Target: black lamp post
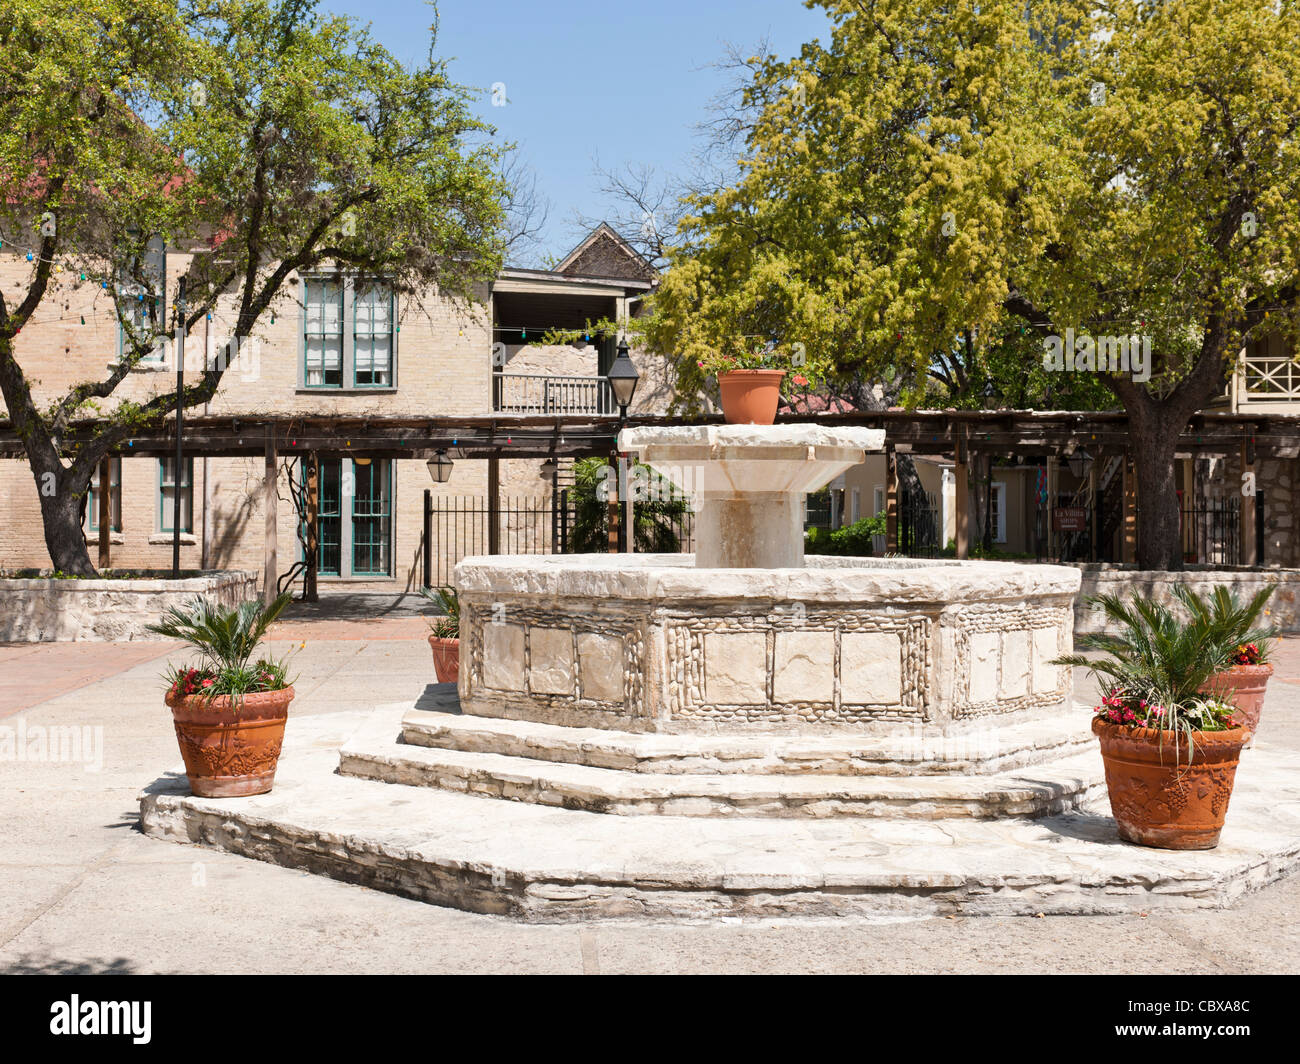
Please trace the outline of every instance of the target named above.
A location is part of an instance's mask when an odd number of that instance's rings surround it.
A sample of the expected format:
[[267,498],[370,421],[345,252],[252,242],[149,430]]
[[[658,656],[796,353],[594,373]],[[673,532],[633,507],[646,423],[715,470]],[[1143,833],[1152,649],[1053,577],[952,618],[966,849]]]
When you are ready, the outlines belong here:
[[620,406],[620,418],[626,420],[627,409],[631,402],[639,380],[639,374],[629,355],[629,349],[626,339],[621,339],[617,349],[617,356],[606,374],[615,402]]
[[[624,337],[618,344],[617,355],[606,375],[613,398],[620,408],[620,426],[626,421],[628,409],[639,381],[639,374],[629,355],[629,347]],[[618,518],[618,503],[612,500],[609,504],[609,525],[611,532],[611,550],[626,551],[630,531]],[[625,467],[621,458],[615,464],[619,471],[619,496],[623,495],[626,489]]]
[[1002,394],[994,382],[990,379],[985,384],[982,395],[983,395],[984,405],[986,409],[996,409],[1000,407],[1002,398]]
[[428,460],[427,467],[433,480],[438,483],[444,483],[448,481],[453,467],[453,462],[447,455],[446,450],[439,450],[434,457]]
[[1067,461],[1071,474],[1077,479],[1081,479],[1087,471],[1091,458],[1086,451],[1081,450],[1077,450],[1069,455]]

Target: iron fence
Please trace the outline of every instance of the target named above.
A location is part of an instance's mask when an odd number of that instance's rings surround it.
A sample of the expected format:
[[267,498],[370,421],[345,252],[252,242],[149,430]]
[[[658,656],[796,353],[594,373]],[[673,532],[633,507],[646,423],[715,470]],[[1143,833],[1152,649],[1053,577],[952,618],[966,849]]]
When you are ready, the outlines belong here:
[[1183,499],[1180,508],[1180,530],[1184,561],[1191,564],[1230,565],[1240,564],[1242,560],[1240,509],[1241,499],[1235,496],[1203,496],[1199,498]]
[[[567,488],[554,497],[504,497],[495,508],[487,496],[425,496],[424,581],[429,587],[449,584],[456,564],[465,557],[494,554],[540,554],[605,552],[608,542],[607,505],[582,503]],[[635,503],[636,549],[665,553],[694,551],[694,514],[688,507],[657,508],[652,504]]]
[[897,549],[900,554],[910,557],[936,557],[944,547],[942,540],[942,514],[934,494],[927,492],[910,492],[905,490],[898,493]]

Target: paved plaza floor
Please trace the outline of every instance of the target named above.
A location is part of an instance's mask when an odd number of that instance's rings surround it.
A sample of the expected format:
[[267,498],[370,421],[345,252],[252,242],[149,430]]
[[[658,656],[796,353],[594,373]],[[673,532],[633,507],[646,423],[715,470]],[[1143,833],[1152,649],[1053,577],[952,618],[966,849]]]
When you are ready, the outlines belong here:
[[[29,729],[55,726],[89,728],[79,761],[0,761],[0,972],[280,973],[453,972],[962,972],[1197,973],[1300,972],[1300,876],[1269,887],[1232,909],[1146,917],[945,918],[882,923],[712,920],[693,923],[607,922],[583,925],[532,925],[433,906],[219,852],[147,839],[139,833],[137,796],[143,787],[180,762],[158,677],[167,662],[185,657],[174,643],[0,645],[0,727]],[[363,602],[354,610],[296,611],[276,628],[275,653],[295,648],[296,714],[331,714],[418,696],[434,677],[422,620],[405,608],[367,617]],[[1278,646],[1261,739],[1300,752],[1300,637]],[[1078,696],[1089,697],[1081,676]]]

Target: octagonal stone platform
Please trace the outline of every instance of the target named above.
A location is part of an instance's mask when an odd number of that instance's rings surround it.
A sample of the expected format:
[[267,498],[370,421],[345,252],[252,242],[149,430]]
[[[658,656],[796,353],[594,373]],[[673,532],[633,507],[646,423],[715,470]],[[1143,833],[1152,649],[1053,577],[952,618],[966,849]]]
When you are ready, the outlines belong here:
[[907,725],[940,736],[996,722],[1003,726],[1065,710],[1071,673],[1050,663],[1072,647],[1073,599],[1081,579],[1076,569],[984,562],[811,557],[801,569],[701,569],[683,555],[561,555],[467,558],[455,570],[461,605],[461,702],[465,713],[566,726],[664,733],[879,733]]
[[[1245,753],[1219,847],[1210,851],[1158,851],[1121,842],[1102,797],[1066,812],[1037,819],[757,818],[747,817],[617,816],[338,775],[341,749],[399,743],[411,705],[396,704],[365,712],[290,719],[275,788],[270,794],[230,800],[191,797],[181,767],[141,794],[141,829],[154,838],[210,847],[438,904],[537,921],[632,917],[664,919],[811,917],[898,918],[949,915],[1113,914],[1223,907],[1300,867],[1300,757],[1261,743]],[[444,711],[454,706],[454,693],[444,691]]]

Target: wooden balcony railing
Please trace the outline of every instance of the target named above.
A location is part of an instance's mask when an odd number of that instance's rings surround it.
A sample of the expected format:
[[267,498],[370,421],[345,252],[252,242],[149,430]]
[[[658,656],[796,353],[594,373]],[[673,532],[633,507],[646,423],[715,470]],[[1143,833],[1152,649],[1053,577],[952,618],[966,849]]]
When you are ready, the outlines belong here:
[[1239,365],[1237,400],[1240,405],[1264,402],[1300,402],[1300,362],[1285,356],[1246,356]]
[[537,375],[500,373],[493,376],[493,412],[519,414],[600,415],[618,413],[607,378],[601,377]]

